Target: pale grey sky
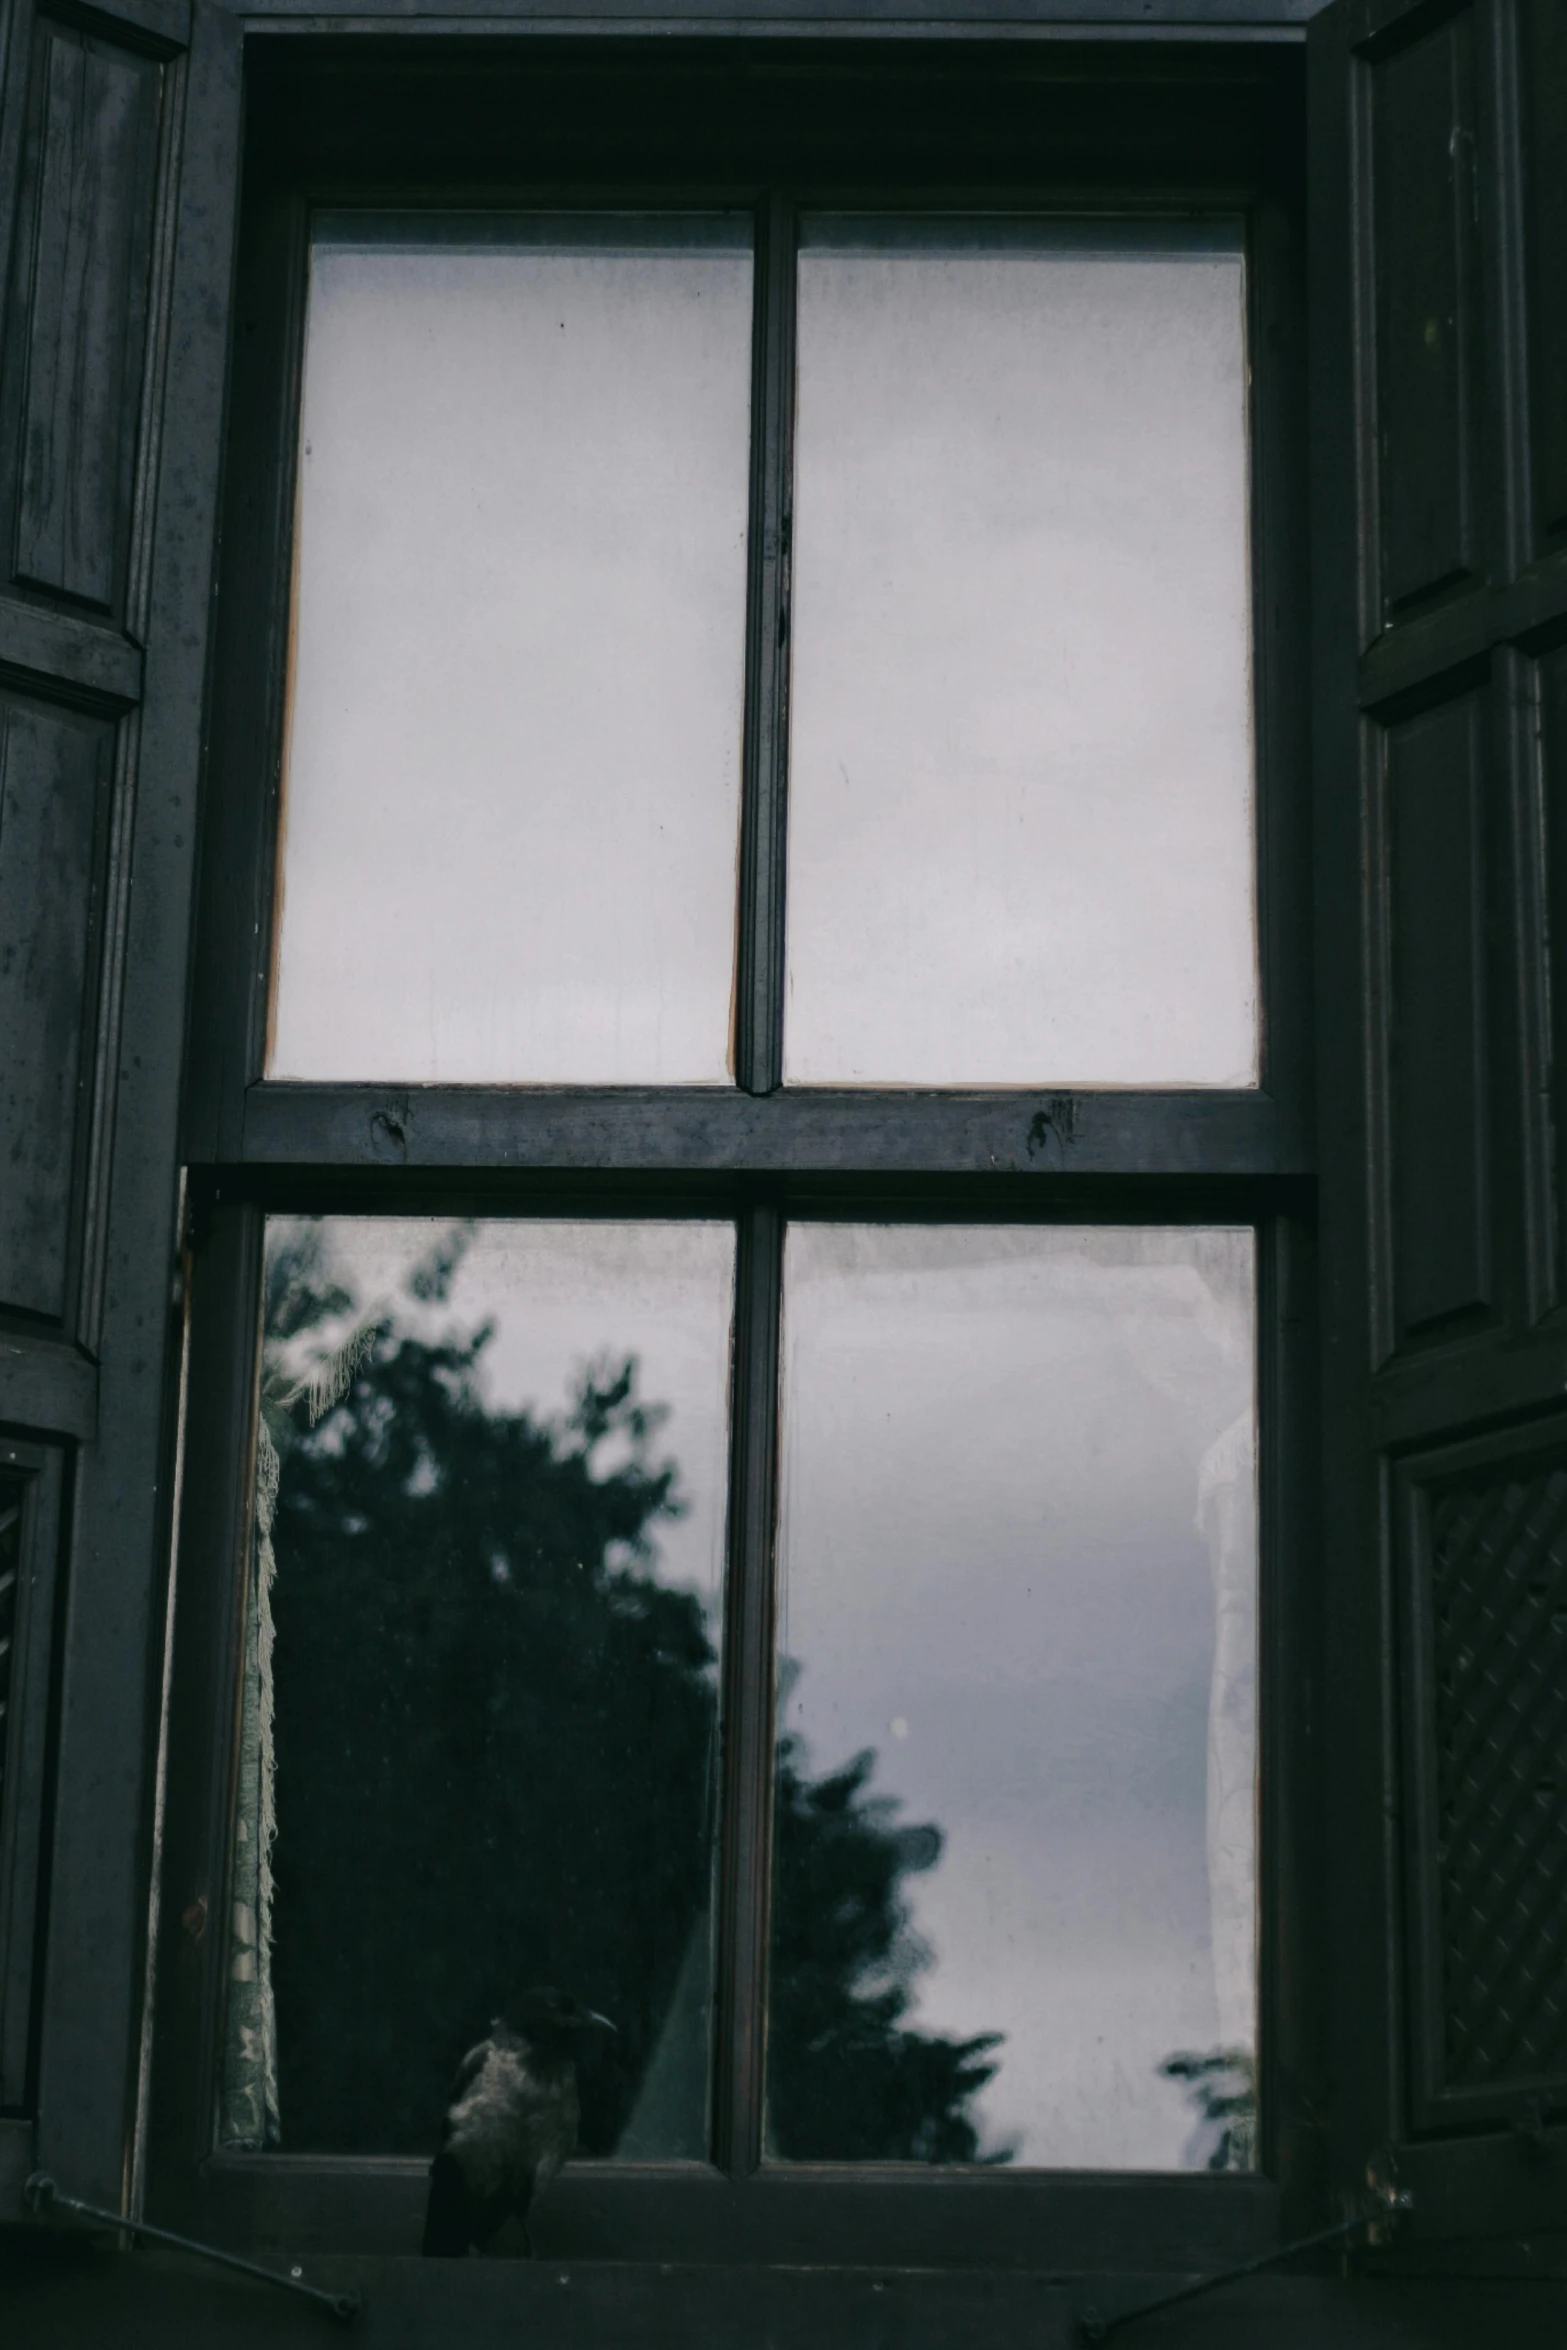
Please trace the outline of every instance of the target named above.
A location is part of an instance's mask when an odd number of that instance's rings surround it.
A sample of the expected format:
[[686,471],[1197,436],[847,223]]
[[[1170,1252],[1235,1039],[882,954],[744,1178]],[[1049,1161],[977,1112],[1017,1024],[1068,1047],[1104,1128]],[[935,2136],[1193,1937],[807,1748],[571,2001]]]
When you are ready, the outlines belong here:
[[386,223],[328,219],[313,246],[303,392],[281,919],[270,1073],[290,1077],[453,1081],[723,1082],[727,1072],[734,948],[748,516],[752,264],[748,221],[635,219]]
[[[787,1236],[779,1644],[799,1668],[784,1710],[819,1775],[866,1745],[877,1749],[876,1791],[900,1798],[904,1820],[939,1822],[947,1841],[938,1867],[906,1881],[915,1923],[936,1961],[920,1982],[915,2021],[931,2030],[1006,2032],[1000,2072],[980,2108],[992,2143],[1014,2143],[1019,2161],[1060,2166],[1179,2167],[1193,2139],[1185,2097],[1155,2069],[1172,2050],[1248,2043],[1253,2032],[1255,1599],[1253,1242],[1249,1230],[794,1225]],[[637,1355],[643,1398],[671,1407],[655,1448],[677,1459],[690,1514],[658,1532],[660,1576],[703,1593],[718,1625],[723,1563],[733,1234],[723,1223],[518,1221],[477,1224],[446,1305],[397,1309],[429,1330],[495,1320],[484,1376],[494,1405],[560,1415],[577,1368],[596,1355]],[[450,1225],[443,1219],[334,1219],[326,1226],[336,1262],[367,1308],[395,1298],[411,1265]]]
[[[1192,2130],[1184,2095],[1154,2069],[1171,2052],[1251,2036],[1250,2004],[1221,2031],[1208,1814],[1216,1613],[1215,1559],[1196,1522],[1203,1463],[1254,1401],[1251,1233],[1134,1228],[793,1227],[787,1241],[780,1644],[801,1666],[787,1709],[819,1772],[872,1745],[879,1757],[875,1786],[947,1834],[940,1865],[909,1882],[914,1922],[937,1958],[920,1982],[916,2019],[933,2030],[1007,2032],[1000,2071],[981,2107],[996,2138],[1016,2143],[1019,2161],[1082,2167],[1178,2166]],[[1238,1669],[1255,1694],[1253,1446],[1241,1447],[1240,1582],[1250,1629]],[[1222,1894],[1253,1868],[1248,1806],[1242,1848],[1221,1854]],[[1255,1765],[1244,1704],[1225,1760],[1248,1780]],[[1250,1991],[1249,1898],[1243,1957]]]
[[800,254],[790,725],[787,1077],[793,1082],[1252,1084],[1257,1065],[1244,275],[1239,224],[822,222]]
[[[1238,224],[809,222],[801,259],[791,655],[786,1076],[790,1082],[1251,1084],[1257,1078],[1244,271]],[[748,517],[752,262],[745,217],[334,217],[323,218],[313,248],[304,376],[278,963],[269,1068],[275,1076],[481,1082],[725,1082],[734,974]]]

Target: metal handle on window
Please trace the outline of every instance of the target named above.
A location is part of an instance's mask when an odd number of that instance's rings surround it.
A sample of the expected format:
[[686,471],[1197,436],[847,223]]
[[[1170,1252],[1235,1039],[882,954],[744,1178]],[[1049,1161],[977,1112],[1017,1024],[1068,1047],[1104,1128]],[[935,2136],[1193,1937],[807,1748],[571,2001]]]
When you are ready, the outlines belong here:
[[41,2219],[46,2212],[63,2210],[139,2238],[161,2243],[298,2294],[316,2303],[341,2322],[350,2323],[358,2316],[362,2302],[356,2289],[334,2291],[311,2285],[297,2272],[284,2274],[229,2252],[157,2226],[125,2216],[62,2192],[49,2174],[34,2171],[23,2184],[23,2199],[32,2213]]

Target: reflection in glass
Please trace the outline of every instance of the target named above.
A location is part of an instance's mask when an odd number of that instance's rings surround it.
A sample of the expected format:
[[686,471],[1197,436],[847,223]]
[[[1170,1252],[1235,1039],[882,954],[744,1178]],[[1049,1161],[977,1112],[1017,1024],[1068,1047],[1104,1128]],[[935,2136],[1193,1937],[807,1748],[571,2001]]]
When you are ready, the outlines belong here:
[[779,1728],[767,2086],[768,2147],[774,2158],[982,2161],[1089,2168],[1251,2167],[1254,2131],[1256,1542],[1253,1234],[1244,1229],[795,1226],[787,1238],[782,1399]]
[[820,220],[809,224],[800,261],[790,744],[786,1079],[793,1083],[1251,1085],[1257,1078],[1243,259],[1238,225]]
[[320,215],[312,247],[300,448],[293,653],[270,1075],[290,1078],[497,1082],[723,1082],[727,1071],[734,948],[748,501],[751,260],[747,222],[658,216],[408,217]]
[[619,2028],[582,2066],[582,2151],[600,2156],[701,2158],[706,2154],[711,1991],[710,1927],[733,1243],[727,1225],[272,1218],[268,1221],[252,1578],[247,1624],[221,2140],[231,2146],[429,2155],[458,2060],[517,1990],[552,1981],[610,2017]]

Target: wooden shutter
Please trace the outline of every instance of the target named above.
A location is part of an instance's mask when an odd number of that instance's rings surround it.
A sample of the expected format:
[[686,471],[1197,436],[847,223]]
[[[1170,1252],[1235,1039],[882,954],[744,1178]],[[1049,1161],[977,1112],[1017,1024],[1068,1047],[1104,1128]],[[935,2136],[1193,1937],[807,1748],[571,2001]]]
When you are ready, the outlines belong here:
[[[0,2221],[19,2216],[19,2183],[35,2158],[80,2193],[120,2197],[135,2096],[166,1535],[178,1195],[175,1132],[238,140],[238,29],[202,0],[21,0],[0,17],[0,831],[0,1526],[0,1978]],[[48,1916],[37,1934],[37,1889],[47,1883]]]
[[1311,26],[1312,322],[1321,1129],[1326,1302],[1325,1577],[1332,1684],[1327,1740],[1339,2175],[1346,2185],[1384,2162],[1416,2196],[1408,2240],[1527,2231],[1567,2203],[1567,1754],[1567,805],[1567,10],[1556,0],[1339,0]]

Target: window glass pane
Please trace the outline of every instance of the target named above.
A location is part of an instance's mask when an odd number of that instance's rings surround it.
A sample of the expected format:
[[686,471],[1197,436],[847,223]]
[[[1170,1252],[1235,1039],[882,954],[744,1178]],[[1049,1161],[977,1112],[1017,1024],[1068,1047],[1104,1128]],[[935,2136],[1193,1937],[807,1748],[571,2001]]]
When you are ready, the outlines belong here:
[[1238,226],[883,222],[823,218],[810,226],[799,265],[785,1075],[792,1082],[1247,1085],[1257,1081],[1243,260]]
[[729,1225],[273,1218],[268,1222],[252,1577],[244,1668],[232,1942],[220,2138],[231,2146],[433,2155],[456,2062],[520,1990],[550,1982],[608,2016],[618,2036],[595,2036],[581,2067],[582,2151],[602,2156],[702,2158],[707,2142],[715,1770],[733,1246]]
[[1250,2167],[1254,2158],[1256,1548],[1253,1234],[1246,1230],[795,1226],[786,1249],[778,1742],[767,2119],[772,2156],[1156,2169]]
[[723,1082],[729,1066],[745,623],[751,289],[750,227],[744,221],[582,215],[530,220],[326,215],[313,238],[304,381],[279,943],[268,1071],[277,1077],[440,1081]]

